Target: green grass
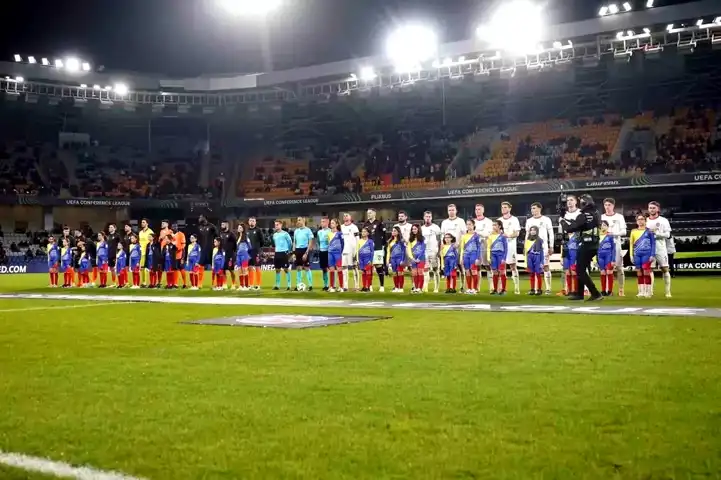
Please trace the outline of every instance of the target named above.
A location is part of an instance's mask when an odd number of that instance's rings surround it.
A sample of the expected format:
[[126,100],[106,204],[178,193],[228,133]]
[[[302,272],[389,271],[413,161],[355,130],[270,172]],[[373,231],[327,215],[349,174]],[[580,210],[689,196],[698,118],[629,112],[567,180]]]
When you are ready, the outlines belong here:
[[704,258],[717,257],[721,256],[721,251],[706,251],[702,252],[678,252],[674,254],[674,258],[678,259],[699,258]]
[[[178,324],[186,320],[255,313],[298,313],[298,309],[207,305],[114,304],[90,307],[91,302],[0,299],[0,449],[157,479],[309,478],[313,479],[456,478],[627,478],[631,479],[718,478],[721,471],[721,321],[697,318],[441,312],[419,310],[363,310],[392,317],[388,320],[304,330],[210,327]],[[719,306],[720,278],[676,278],[674,299],[655,298],[649,305]],[[46,292],[44,275],[0,276],[0,291]],[[0,466],[0,479],[43,478]],[[330,309],[320,305],[302,312],[349,314],[347,310]],[[177,292],[181,295],[245,295],[241,293]],[[510,294],[502,301],[530,301]],[[330,295],[313,292],[303,295],[323,299]],[[566,302],[554,297],[531,301]],[[637,304],[635,298],[609,300]],[[486,293],[478,301],[492,300]]]

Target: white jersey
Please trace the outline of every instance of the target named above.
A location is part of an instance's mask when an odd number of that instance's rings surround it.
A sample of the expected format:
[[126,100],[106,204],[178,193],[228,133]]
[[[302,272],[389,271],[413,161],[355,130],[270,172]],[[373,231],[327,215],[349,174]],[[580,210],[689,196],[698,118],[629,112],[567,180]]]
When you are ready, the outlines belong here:
[[451,220],[450,218],[442,221],[441,227],[441,231],[442,237],[449,233],[453,236],[459,245],[461,238],[461,236],[468,232],[467,231],[466,224],[464,220],[458,217],[454,218],[456,219]]
[[477,219],[474,220],[475,228],[475,232],[478,233],[482,240],[486,239],[492,234],[493,228],[493,222],[489,217],[485,217],[481,220]]
[[397,226],[400,230],[403,238],[406,243],[409,242],[412,226],[412,224],[408,222],[404,223],[406,224],[402,224],[398,223],[394,225],[394,229]]
[[553,249],[555,236],[551,220],[545,216],[541,216],[537,218],[531,216],[526,219],[525,228],[526,234],[525,239],[528,240],[529,230],[533,227],[537,227],[539,239],[540,237],[546,250]]
[[612,215],[607,215],[604,213],[601,217],[602,221],[606,221],[609,225],[608,234],[614,238],[614,242],[617,246],[621,244],[621,238],[627,235],[627,227],[624,216],[622,214],[616,213]]
[[671,229],[669,221],[664,216],[658,216],[657,218],[653,219],[649,217],[646,223],[648,229],[654,232],[656,239],[656,254],[659,255],[661,254],[668,255],[666,240],[671,237]]
[[[568,212],[568,211],[565,213],[563,218],[569,221],[573,222],[581,213],[580,209],[576,209],[576,210],[572,212]],[[560,220],[559,222],[559,232],[563,234],[563,229],[562,231]]]
[[354,224],[352,223],[348,225],[344,224],[341,225],[341,232],[343,237],[344,243],[343,254],[355,254],[357,249],[357,245],[359,234],[359,228]]
[[520,223],[517,217],[512,215],[507,218],[502,217],[498,218],[502,223],[504,228],[504,232],[505,236],[509,237],[513,237],[514,234],[519,234],[521,230]]
[[436,253],[439,252],[439,246],[440,242],[441,230],[439,226],[435,224],[428,226],[424,225],[421,226],[421,231],[426,247],[426,252],[432,252]]

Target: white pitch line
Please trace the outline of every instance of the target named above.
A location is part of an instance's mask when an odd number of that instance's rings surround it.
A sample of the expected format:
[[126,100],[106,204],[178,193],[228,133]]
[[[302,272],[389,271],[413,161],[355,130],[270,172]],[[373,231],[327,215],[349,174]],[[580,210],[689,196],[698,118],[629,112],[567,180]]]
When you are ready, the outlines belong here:
[[69,478],[79,480],[144,480],[139,477],[135,477],[112,471],[108,471],[98,470],[87,466],[75,467],[67,463],[54,461],[40,457],[36,457],[15,453],[9,453],[0,451],[0,463],[9,466],[31,472],[47,474],[62,478]]
[[33,311],[55,310],[70,309],[104,306],[113,305],[119,305],[122,303],[116,302],[104,302],[100,303],[92,303],[73,305],[54,306],[44,307],[33,307],[10,309],[0,309],[0,313],[24,312]]

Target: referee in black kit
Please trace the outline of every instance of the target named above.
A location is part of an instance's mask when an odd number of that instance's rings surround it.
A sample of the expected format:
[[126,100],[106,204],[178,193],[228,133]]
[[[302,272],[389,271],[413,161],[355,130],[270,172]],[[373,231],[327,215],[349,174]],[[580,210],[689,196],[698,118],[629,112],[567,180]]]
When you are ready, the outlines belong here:
[[599,244],[599,229],[601,221],[600,214],[596,208],[592,197],[585,193],[579,199],[581,214],[571,221],[561,217],[560,223],[564,234],[577,233],[578,237],[577,271],[578,277],[578,290],[569,296],[569,300],[584,300],[584,287],[588,289],[591,294],[589,301],[596,301],[604,299],[591,279],[589,272],[592,259],[596,255]]

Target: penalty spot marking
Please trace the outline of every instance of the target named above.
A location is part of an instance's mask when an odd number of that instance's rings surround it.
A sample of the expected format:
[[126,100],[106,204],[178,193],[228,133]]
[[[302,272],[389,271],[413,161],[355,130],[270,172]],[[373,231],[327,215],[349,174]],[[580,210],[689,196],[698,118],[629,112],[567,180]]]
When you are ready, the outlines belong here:
[[51,475],[62,478],[69,478],[79,480],[145,480],[139,477],[129,476],[118,472],[98,470],[87,466],[76,467],[63,462],[54,461],[40,457],[35,457],[17,453],[11,453],[0,451],[0,463],[12,467],[26,471]]
[[72,309],[94,307],[113,305],[118,305],[118,302],[103,302],[99,303],[92,303],[73,305],[64,305],[44,307],[33,307],[10,309],[0,309],[0,313],[26,312],[31,311],[59,310],[68,309]]
[[193,305],[281,307],[336,308],[372,308],[395,309],[412,309],[463,312],[521,312],[571,314],[619,315],[636,316],[676,316],[721,318],[721,308],[709,308],[646,306],[640,305],[631,307],[607,305],[598,305],[590,306],[586,303],[577,304],[570,302],[566,305],[522,304],[446,302],[412,302],[343,300],[276,298],[264,298],[260,297],[246,298],[232,296],[224,297],[186,297],[170,295],[166,296],[131,295],[43,294],[0,294],[0,299],[19,298],[23,299],[89,301],[117,303],[130,302]]

